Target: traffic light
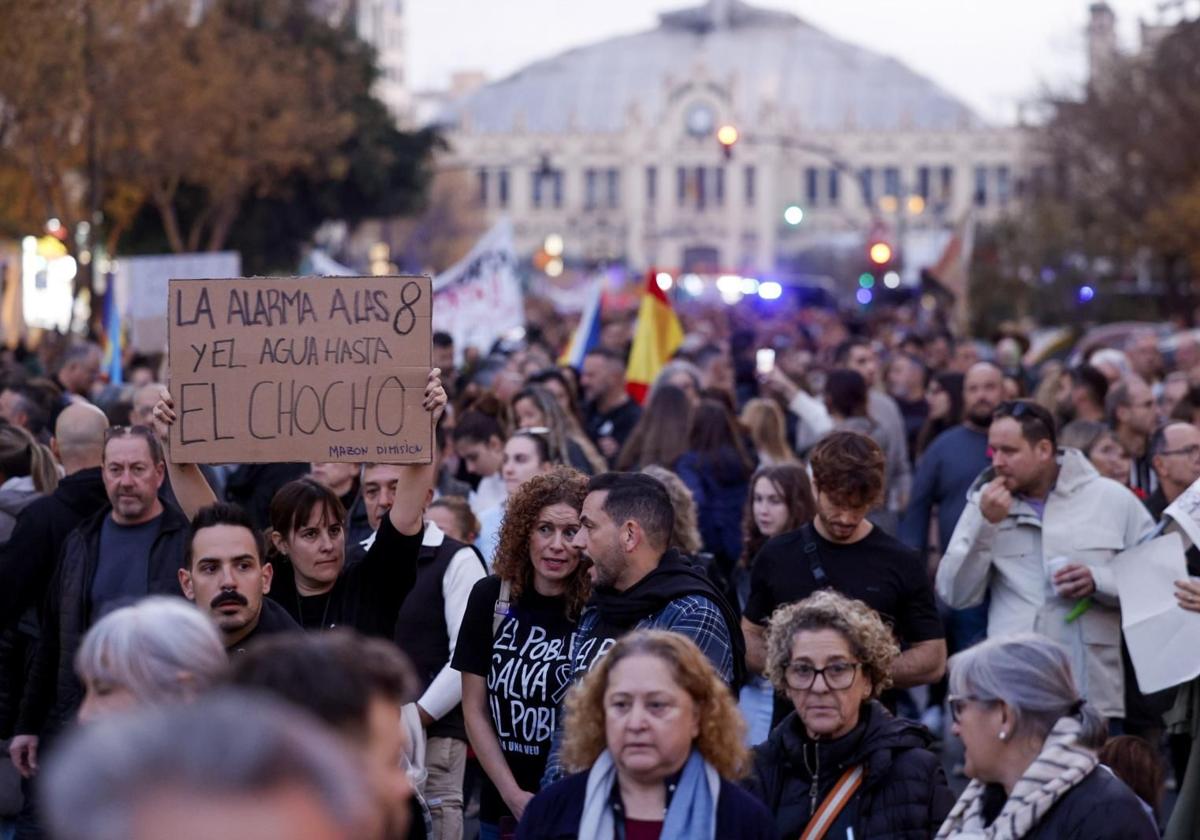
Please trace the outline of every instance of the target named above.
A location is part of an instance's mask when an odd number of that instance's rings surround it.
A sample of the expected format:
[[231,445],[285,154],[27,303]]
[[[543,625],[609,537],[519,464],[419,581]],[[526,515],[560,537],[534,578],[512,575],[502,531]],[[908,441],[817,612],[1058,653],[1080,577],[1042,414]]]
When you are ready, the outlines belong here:
[[872,264],[878,267],[882,267],[887,265],[892,261],[893,255],[892,247],[886,242],[882,240],[875,240],[870,243],[868,250],[868,256]]
[[717,139],[722,149],[725,159],[728,160],[732,157],[733,146],[737,143],[739,137],[739,133],[736,127],[730,124],[727,124],[720,127],[717,132]]

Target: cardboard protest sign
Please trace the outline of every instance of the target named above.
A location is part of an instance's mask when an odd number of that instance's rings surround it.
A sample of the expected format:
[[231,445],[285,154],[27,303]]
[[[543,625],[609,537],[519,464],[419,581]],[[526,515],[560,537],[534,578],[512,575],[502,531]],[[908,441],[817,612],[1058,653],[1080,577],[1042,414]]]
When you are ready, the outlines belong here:
[[170,386],[178,419],[171,430],[170,457],[180,463],[347,461],[429,463],[432,456],[432,418],[421,406],[431,362],[431,281],[426,277],[390,277],[182,279],[170,281],[168,306]]

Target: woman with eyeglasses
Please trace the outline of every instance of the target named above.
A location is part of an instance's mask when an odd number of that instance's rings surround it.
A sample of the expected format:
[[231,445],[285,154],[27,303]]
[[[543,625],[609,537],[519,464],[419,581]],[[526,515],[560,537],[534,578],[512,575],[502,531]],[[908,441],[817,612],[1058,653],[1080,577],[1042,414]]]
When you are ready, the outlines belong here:
[[775,816],[779,837],[878,838],[932,838],[954,802],[938,757],[928,749],[933,739],[923,727],[894,718],[876,699],[891,683],[889,671],[899,649],[890,631],[871,607],[830,590],[822,590],[799,602],[777,609],[771,619],[767,641],[767,674],[774,686],[790,700],[795,709],[772,731],[767,741],[754,749],[752,772],[747,784]]
[[950,659],[950,706],[956,732],[965,749],[965,772],[972,779],[938,833],[937,838],[993,838],[997,840],[1077,838],[1099,840],[1154,840],[1159,832],[1136,795],[1110,771],[1099,764],[1096,754],[1085,746],[1103,737],[1105,720],[1078,695],[1067,650],[1054,641],[1031,633],[986,640]]

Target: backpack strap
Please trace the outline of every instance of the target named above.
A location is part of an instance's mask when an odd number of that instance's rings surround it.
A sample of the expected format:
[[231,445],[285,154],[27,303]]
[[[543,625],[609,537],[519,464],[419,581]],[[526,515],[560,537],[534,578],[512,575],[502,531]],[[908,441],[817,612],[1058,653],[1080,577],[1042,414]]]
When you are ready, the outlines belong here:
[[822,840],[835,823],[838,817],[851,800],[862,784],[864,773],[863,765],[859,764],[847,769],[835,784],[813,814],[799,840]]
[[494,606],[493,625],[493,637],[497,633],[501,625],[508,614],[511,606],[511,585],[509,581],[502,579],[500,589],[499,596]]

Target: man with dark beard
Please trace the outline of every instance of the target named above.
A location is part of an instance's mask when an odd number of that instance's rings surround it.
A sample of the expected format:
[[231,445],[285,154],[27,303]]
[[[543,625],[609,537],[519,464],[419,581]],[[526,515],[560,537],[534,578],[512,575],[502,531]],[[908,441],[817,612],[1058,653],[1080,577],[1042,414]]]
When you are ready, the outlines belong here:
[[230,654],[244,652],[252,641],[261,636],[301,629],[282,607],[264,596],[270,591],[273,569],[270,563],[264,563],[262,539],[245,512],[233,504],[217,503],[201,509],[191,522],[192,534],[185,565],[178,573],[183,594],[211,617],[221,633],[223,643]]

